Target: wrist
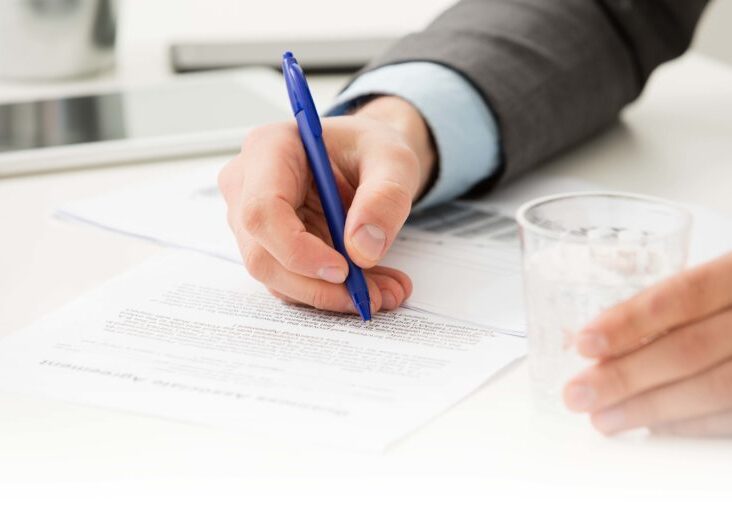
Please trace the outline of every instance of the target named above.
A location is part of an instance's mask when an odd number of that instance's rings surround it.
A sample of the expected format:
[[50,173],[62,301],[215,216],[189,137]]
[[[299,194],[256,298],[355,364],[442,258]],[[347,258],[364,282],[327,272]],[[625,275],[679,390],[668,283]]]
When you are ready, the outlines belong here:
[[419,111],[411,103],[396,96],[380,96],[370,101],[357,110],[353,115],[365,117],[383,122],[401,134],[411,149],[415,152],[420,164],[420,186],[416,197],[421,196],[427,186],[432,180],[436,164],[436,150],[430,129]]

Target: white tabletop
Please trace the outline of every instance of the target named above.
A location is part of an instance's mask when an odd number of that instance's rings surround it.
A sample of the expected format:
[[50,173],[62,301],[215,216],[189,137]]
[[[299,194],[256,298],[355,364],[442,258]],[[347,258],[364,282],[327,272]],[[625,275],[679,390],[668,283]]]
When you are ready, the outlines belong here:
[[[534,413],[530,399],[525,364],[520,362],[502,372],[470,396],[381,455],[335,452],[162,420],[0,392],[0,489],[12,487],[15,493],[32,492],[35,498],[84,495],[92,489],[115,496],[130,492],[187,496],[191,505],[199,498],[210,503],[234,494],[250,499],[266,497],[270,506],[318,497],[322,506],[345,502],[351,510],[388,498],[388,503],[425,503],[459,509],[497,499],[527,501],[560,494],[566,499],[584,497],[599,505],[620,495],[642,500],[672,499],[678,505],[688,497],[732,495],[730,441],[657,439],[640,436],[606,439],[595,433],[581,420],[569,425]],[[602,185],[699,203],[732,215],[732,69],[693,53],[658,70],[640,101],[625,111],[622,122],[583,146],[536,171],[585,178]],[[172,176],[184,168],[211,164],[211,159],[151,163],[0,180],[0,336],[8,334],[162,249],[155,245],[83,226],[64,224],[50,215],[60,203],[162,176]],[[344,77],[327,78],[315,85],[322,102],[335,92]],[[0,83],[0,99],[38,92],[15,85]]]

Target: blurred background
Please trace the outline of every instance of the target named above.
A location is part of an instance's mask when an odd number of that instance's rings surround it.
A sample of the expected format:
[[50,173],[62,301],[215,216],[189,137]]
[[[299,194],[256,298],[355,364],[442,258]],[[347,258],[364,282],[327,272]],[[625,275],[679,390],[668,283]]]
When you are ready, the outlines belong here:
[[727,63],[732,64],[732,0],[714,0],[706,13],[696,38],[695,47],[702,52],[726,61]]
[[[127,76],[150,76],[167,71],[169,44],[179,42],[223,40],[275,40],[285,38],[310,38],[397,37],[422,28],[443,10],[453,4],[455,0],[370,0],[366,9],[363,3],[350,0],[311,0],[307,1],[273,0],[258,2],[235,0],[157,0],[153,2],[142,0],[120,0],[119,68]],[[712,0],[705,14],[694,42],[694,49],[732,65],[732,0]],[[343,84],[343,80],[322,81],[316,100],[324,106]]]
[[[423,27],[440,12],[452,4],[455,0],[370,0],[367,5],[351,0],[270,0],[263,2],[235,0],[102,0],[102,4],[110,5],[118,20],[117,31],[116,66],[113,70],[94,77],[96,84],[110,79],[116,82],[145,82],[169,75],[171,70],[170,47],[174,43],[270,41],[313,39],[337,40],[359,38],[395,38]],[[698,31],[694,47],[702,53],[732,64],[732,0],[712,0]],[[13,5],[23,2],[47,8],[56,8],[60,5],[97,4],[88,0],[4,0],[0,5],[0,46],[7,49],[0,53],[0,65],[7,67],[8,54],[7,48],[23,48],[23,58],[28,58],[33,41],[27,28],[9,15]],[[16,88],[7,79],[0,79],[0,90],[5,100],[45,91],[39,82]],[[8,75],[0,66],[0,77]],[[61,89],[54,87],[53,93],[62,93]],[[18,34],[26,39],[18,42]]]
[[[397,37],[422,28],[443,10],[453,4],[455,0],[370,0],[366,9],[363,3],[352,0],[311,0],[307,1],[273,0],[258,2],[235,0],[119,0],[118,71],[127,81],[158,76],[169,72],[169,45],[177,42],[214,41],[265,40],[312,38]],[[707,55],[732,64],[732,0],[712,0],[703,19],[694,42],[694,48]],[[322,82],[318,95],[321,103],[327,101],[342,85],[342,79]]]
[[[231,0],[0,0],[0,103],[18,103],[12,107],[0,106],[0,176],[23,172],[41,172],[53,168],[108,164],[126,157],[137,159],[236,149],[243,134],[231,132],[225,138],[222,132],[237,124],[251,126],[280,119],[273,110],[286,105],[280,82],[248,80],[259,84],[259,97],[269,99],[273,109],[249,116],[262,101],[256,99],[243,106],[239,116],[223,100],[225,93],[221,88],[204,93],[204,86],[166,108],[161,98],[175,100],[170,88],[139,99],[126,94],[133,87],[171,84],[186,71],[261,64],[277,68],[282,51],[292,49],[314,82],[314,96],[319,109],[325,109],[352,73],[404,34],[419,30],[457,0],[371,0],[367,3],[345,0],[269,0],[262,2]],[[693,47],[704,55],[732,65],[732,0],[712,0],[697,32]],[[178,140],[154,151],[131,152],[129,146],[84,153],[77,143],[171,136],[178,127],[189,135],[188,141]],[[63,160],[55,153],[20,154],[24,150],[65,146],[79,155]],[[216,143],[204,144],[194,152],[196,142],[217,131]],[[85,101],[57,101],[64,96],[98,96]],[[98,98],[117,89],[126,93],[125,98]],[[148,129],[163,119],[169,124],[153,133]],[[229,98],[246,97],[243,91],[230,89]],[[233,119],[228,125],[221,121],[229,111]],[[213,118],[208,128],[203,121],[207,116]],[[193,123],[190,128],[182,129],[185,121]],[[194,117],[192,106],[201,107]]]
[[[454,0],[369,0],[367,9],[361,2],[345,0],[311,0],[307,1],[277,0],[258,2],[235,0],[154,0],[120,0],[120,7],[122,22],[120,29],[120,43],[122,47],[139,45],[149,41],[218,38],[223,39],[297,37],[343,37],[383,35],[396,36],[421,28],[441,11],[452,4]],[[732,0],[712,0],[697,35],[695,47],[707,54],[732,62]],[[299,20],[313,20],[313,12],[319,13],[322,23],[299,23]]]

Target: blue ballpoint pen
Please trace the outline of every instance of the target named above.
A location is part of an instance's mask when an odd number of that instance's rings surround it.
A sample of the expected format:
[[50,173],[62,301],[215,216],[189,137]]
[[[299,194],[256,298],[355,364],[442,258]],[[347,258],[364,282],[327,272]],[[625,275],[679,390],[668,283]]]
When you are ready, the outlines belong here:
[[296,119],[301,139],[305,149],[335,249],[346,259],[349,269],[345,284],[357,310],[364,321],[371,320],[370,299],[367,286],[362,269],[355,265],[347,254],[344,241],[345,221],[345,212],[322,137],[322,129],[318,115],[303,72],[293,54],[288,51],[283,54],[282,69],[294,115]]

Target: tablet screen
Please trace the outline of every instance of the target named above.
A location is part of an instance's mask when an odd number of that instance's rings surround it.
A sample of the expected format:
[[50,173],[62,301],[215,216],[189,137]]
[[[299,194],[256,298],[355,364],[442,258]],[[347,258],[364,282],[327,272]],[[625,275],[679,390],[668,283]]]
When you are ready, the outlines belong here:
[[89,96],[80,96],[5,104],[0,104],[0,152],[4,152],[127,139],[136,139],[220,131],[261,124],[282,118],[282,110],[246,88],[239,80],[226,78],[226,80],[178,82],[161,86]]

